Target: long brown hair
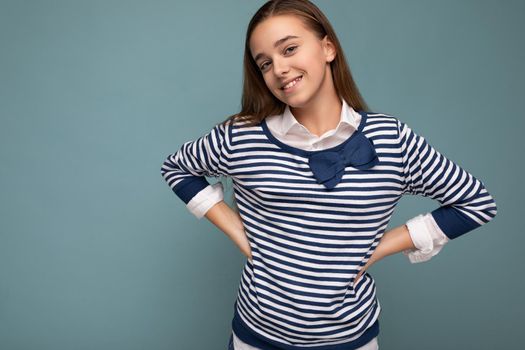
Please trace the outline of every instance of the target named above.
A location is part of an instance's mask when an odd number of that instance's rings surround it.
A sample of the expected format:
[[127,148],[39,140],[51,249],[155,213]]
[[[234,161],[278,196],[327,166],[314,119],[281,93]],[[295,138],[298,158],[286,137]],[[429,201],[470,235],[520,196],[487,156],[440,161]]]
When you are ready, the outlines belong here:
[[231,120],[242,120],[245,126],[252,126],[259,123],[268,116],[283,113],[286,105],[272,94],[266,85],[261,72],[251,55],[249,44],[252,33],[258,24],[273,16],[282,15],[296,15],[321,41],[326,35],[328,40],[332,42],[336,49],[336,57],[330,64],[334,84],[336,93],[344,99],[348,105],[355,109],[368,111],[368,107],[360,93],[354,81],[343,51],[335,32],[327,18],[316,5],[307,0],[272,0],[265,3],[254,15],[248,25],[245,40],[243,79],[243,88],[241,104],[241,111],[228,117],[224,122]]

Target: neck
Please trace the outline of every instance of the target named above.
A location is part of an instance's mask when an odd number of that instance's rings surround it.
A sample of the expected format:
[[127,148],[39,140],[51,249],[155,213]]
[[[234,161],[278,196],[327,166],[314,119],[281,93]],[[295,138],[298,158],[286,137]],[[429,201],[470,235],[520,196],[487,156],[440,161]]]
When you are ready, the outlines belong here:
[[290,110],[297,121],[305,127],[313,134],[319,137],[328,131],[336,128],[340,121],[342,109],[342,103],[341,99],[335,91],[331,78],[331,74],[328,74],[323,85],[315,97],[307,105],[300,107],[290,107]]

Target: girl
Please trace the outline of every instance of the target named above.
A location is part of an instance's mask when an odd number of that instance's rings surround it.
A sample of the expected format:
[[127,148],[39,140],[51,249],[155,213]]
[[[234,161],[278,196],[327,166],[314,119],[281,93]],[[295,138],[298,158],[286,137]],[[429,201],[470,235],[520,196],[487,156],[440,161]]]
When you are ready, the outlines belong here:
[[[322,12],[311,2],[303,0],[268,1],[255,13],[247,28],[244,59],[244,82],[241,112],[231,116],[198,139],[184,143],[177,152],[168,156],[161,168],[162,176],[197,218],[206,217],[231,238],[248,258],[243,269],[234,307],[229,349],[298,349],[323,350],[378,349],[379,319],[381,307],[377,299],[374,278],[365,271],[374,263],[389,255],[402,252],[414,263],[426,261],[438,253],[444,244],[491,220],[497,213],[495,202],[481,181],[445,157],[395,116],[369,111],[355,84],[334,30]],[[417,215],[405,224],[385,232],[396,205],[402,196],[407,194],[427,196],[439,202],[441,206],[430,213]],[[222,182],[210,185],[205,176],[229,176],[233,181],[236,213],[224,201]]]

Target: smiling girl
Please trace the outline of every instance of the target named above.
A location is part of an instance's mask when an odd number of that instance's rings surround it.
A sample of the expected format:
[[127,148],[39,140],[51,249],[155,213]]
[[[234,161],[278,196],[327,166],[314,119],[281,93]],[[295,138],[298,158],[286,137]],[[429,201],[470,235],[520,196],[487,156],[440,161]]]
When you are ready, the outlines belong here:
[[[438,253],[444,244],[490,221],[497,213],[495,202],[481,181],[441,154],[397,117],[369,110],[357,88],[334,30],[322,12],[311,2],[303,0],[268,1],[255,13],[247,28],[244,58],[244,81],[241,111],[213,127],[211,131],[198,139],[184,143],[179,150],[166,158],[161,169],[163,178],[197,218],[206,217],[229,237],[247,257],[242,273],[234,309],[229,349],[284,349],[295,350],[378,349],[380,304],[377,299],[374,279],[366,270],[374,263],[392,254],[403,252],[412,263],[427,261]],[[399,199],[406,194],[427,196],[439,202],[440,206],[432,212],[415,216],[405,224],[385,231]],[[227,176],[233,179],[236,212],[224,202],[222,182],[210,185],[204,176]]]

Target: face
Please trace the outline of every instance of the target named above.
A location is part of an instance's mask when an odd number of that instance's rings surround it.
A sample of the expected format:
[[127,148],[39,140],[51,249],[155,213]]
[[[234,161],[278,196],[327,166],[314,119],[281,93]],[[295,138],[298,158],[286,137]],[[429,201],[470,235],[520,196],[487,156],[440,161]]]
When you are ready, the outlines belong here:
[[[293,107],[300,107],[304,106],[329,86],[334,86],[331,79],[330,62],[335,58],[335,50],[333,44],[326,37],[320,40],[307,28],[299,18],[289,15],[280,15],[269,18],[257,25],[252,34],[249,42],[251,54],[257,65],[268,88],[276,98]],[[291,87],[282,88],[286,83],[292,81],[297,78],[301,79],[295,81]]]

